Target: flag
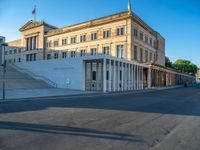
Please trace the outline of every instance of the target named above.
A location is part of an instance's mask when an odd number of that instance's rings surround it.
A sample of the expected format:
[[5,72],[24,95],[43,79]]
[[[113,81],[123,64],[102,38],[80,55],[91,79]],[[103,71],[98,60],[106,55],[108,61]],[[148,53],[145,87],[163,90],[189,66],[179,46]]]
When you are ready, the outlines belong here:
[[35,15],[36,11],[36,9],[35,7],[32,11],[32,15]]

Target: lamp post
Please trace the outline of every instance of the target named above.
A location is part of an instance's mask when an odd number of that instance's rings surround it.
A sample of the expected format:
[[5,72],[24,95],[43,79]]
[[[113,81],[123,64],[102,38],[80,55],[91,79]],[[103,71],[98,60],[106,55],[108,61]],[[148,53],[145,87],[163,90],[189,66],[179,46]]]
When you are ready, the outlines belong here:
[[3,73],[3,79],[2,92],[2,97],[4,101],[5,99],[5,79],[6,67],[5,54],[5,47],[8,45],[5,43],[2,44],[3,48],[3,49],[2,53],[3,51],[2,55],[2,59]]

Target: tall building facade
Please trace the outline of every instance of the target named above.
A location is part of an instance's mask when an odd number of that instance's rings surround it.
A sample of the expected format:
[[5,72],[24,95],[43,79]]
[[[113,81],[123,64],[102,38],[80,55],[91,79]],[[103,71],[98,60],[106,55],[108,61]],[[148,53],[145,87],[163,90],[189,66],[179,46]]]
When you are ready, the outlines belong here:
[[7,48],[6,57],[7,61],[9,62],[32,61],[46,59],[54,59],[68,57],[75,57],[87,55],[92,55],[105,54],[131,61],[142,63],[151,62],[164,66],[165,62],[165,41],[163,37],[157,32],[150,27],[145,23],[131,11],[126,11],[120,13],[100,18],[61,28],[57,28],[42,21],[30,21],[25,24],[20,30],[22,35],[21,39],[14,41],[8,43],[9,47]]

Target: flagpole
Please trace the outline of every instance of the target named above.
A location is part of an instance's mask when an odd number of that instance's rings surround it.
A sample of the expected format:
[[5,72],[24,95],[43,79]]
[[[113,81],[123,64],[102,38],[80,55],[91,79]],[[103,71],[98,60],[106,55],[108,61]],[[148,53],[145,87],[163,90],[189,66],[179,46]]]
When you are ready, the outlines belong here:
[[36,4],[34,7],[35,11],[34,16],[34,21],[36,21]]

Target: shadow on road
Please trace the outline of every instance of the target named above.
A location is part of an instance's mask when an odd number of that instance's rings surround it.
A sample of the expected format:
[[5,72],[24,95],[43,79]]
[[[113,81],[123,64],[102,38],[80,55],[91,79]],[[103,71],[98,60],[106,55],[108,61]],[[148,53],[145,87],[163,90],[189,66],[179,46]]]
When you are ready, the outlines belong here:
[[129,94],[115,95],[105,95],[93,97],[89,97],[85,96],[86,97],[72,98],[64,98],[39,100],[33,101],[16,102],[0,103],[0,114],[19,112],[31,111],[35,111],[42,110],[53,107],[66,108],[70,108],[77,109],[75,108],[96,109],[112,110],[129,111],[146,112],[155,113],[170,114],[183,115],[187,115],[200,116],[200,88],[181,88],[177,89],[174,89],[159,91],[148,93]]
[[108,139],[113,140],[117,140],[133,142],[144,142],[143,140],[136,136],[128,134],[118,133],[109,132],[101,131],[90,129],[73,127],[63,126],[50,125],[34,124],[26,123],[14,122],[4,121],[0,121],[0,129],[12,130],[21,131],[36,132],[41,133],[56,134],[60,134],[76,136],[82,136],[96,138]]

